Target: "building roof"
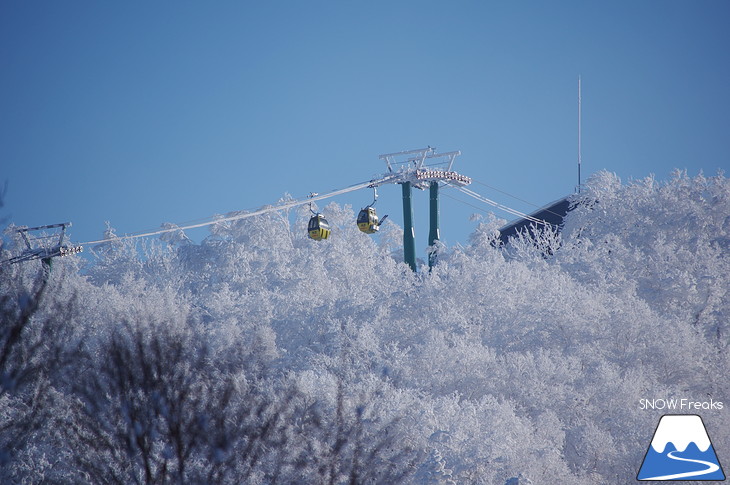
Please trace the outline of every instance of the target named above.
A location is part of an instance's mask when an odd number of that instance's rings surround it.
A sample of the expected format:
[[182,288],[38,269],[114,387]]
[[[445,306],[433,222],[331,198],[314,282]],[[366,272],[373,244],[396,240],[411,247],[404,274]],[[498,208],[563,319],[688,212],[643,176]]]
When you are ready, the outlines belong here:
[[[571,208],[570,201],[570,196],[566,196],[551,203],[528,215],[534,218],[543,220],[559,229],[562,228],[563,220]],[[527,230],[530,226],[536,224],[525,218],[521,218],[511,221],[500,229],[500,239],[502,244],[506,244],[509,238],[515,236],[520,232]]]

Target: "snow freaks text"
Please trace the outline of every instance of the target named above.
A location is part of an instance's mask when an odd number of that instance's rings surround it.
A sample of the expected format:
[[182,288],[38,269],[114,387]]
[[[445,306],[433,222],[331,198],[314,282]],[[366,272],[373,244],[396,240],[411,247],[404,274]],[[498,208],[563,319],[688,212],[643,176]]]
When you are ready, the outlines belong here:
[[712,399],[708,401],[697,401],[685,398],[669,398],[649,399],[643,398],[639,400],[639,408],[642,410],[657,410],[680,411],[721,410],[725,407],[722,401],[716,401]]

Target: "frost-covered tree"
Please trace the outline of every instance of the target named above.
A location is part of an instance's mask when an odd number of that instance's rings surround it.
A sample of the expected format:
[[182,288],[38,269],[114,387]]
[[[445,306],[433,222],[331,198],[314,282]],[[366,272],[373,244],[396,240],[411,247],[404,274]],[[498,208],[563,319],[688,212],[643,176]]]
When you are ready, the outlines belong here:
[[[81,344],[84,352],[48,381],[50,416],[33,434],[32,443],[14,457],[10,481],[100,482],[313,483],[469,483],[499,485],[507,483],[627,483],[633,481],[661,411],[640,410],[639,399],[671,397],[721,401],[730,395],[728,339],[730,271],[730,183],[721,175],[709,178],[678,173],[665,184],[650,179],[624,184],[612,174],[598,173],[578,196],[561,232],[534,230],[501,249],[496,243],[500,220],[480,220],[467,246],[441,249],[434,269],[415,274],[397,257],[400,229],[389,221],[375,239],[357,231],[353,209],[332,204],[322,208],[334,230],[329,240],[313,241],[306,237],[307,209],[217,224],[199,245],[178,238],[136,245],[120,241],[95,249],[96,259],[81,270],[78,257],[57,263],[65,282],[54,287],[53,302],[77,302],[63,319],[69,329],[67,350]],[[702,411],[717,451],[730,449],[730,422],[723,412]],[[55,321],[50,307],[41,306],[32,322]],[[13,295],[14,277],[2,274],[3,295]]]
[[73,297],[62,303],[53,297],[53,291],[58,288],[59,279],[51,279],[46,267],[30,277],[15,266],[2,265],[0,269],[0,466],[0,481],[11,481],[17,467],[22,467],[22,463],[18,463],[18,457],[27,451],[27,446],[39,437],[39,430],[46,426],[52,413],[55,393],[51,383],[60,377],[64,368],[73,358],[74,351],[69,342],[70,336],[69,328],[63,324],[73,311],[74,305]]
[[262,460],[267,448],[284,445],[283,421],[287,413],[288,400],[284,394],[277,394],[264,386],[255,373],[255,365],[247,361],[246,353],[237,345],[212,349],[205,337],[181,322],[139,322],[121,323],[97,346],[87,348],[80,366],[80,377],[73,387],[76,399],[69,417],[67,442],[74,446],[71,452],[81,477],[86,477],[95,483],[233,483],[273,473]]

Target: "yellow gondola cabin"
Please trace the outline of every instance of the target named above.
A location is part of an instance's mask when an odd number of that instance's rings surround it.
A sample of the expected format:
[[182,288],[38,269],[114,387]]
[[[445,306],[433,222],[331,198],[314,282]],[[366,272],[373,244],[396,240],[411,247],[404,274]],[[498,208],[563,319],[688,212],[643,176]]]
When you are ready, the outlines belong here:
[[374,208],[372,207],[366,207],[359,212],[357,220],[357,224],[360,231],[368,234],[372,234],[378,231],[379,228],[378,217]]
[[308,226],[308,235],[311,239],[318,240],[326,239],[330,236],[331,230],[329,224],[324,216],[320,214],[316,214],[310,218]]

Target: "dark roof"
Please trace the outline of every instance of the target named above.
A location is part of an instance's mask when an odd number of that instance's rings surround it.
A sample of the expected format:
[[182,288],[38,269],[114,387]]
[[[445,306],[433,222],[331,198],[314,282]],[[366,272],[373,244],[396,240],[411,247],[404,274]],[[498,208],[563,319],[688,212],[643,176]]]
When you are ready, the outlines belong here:
[[[547,205],[530,214],[531,217],[545,221],[558,228],[562,227],[563,221],[570,209],[570,196],[566,196]],[[507,243],[509,238],[529,228],[530,226],[536,224],[525,218],[520,218],[509,223],[500,229],[500,239],[504,245]]]

